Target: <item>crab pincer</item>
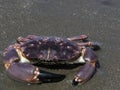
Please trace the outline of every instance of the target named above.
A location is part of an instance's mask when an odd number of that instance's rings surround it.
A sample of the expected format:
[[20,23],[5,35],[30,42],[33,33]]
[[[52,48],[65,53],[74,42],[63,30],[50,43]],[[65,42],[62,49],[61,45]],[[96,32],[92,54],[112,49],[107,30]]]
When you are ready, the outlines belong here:
[[75,76],[72,84],[75,85],[79,84],[78,83],[82,84],[88,80],[92,77],[96,70],[96,67],[97,57],[93,51],[92,49],[88,48],[83,48],[82,51],[82,56],[85,61],[85,65],[81,68],[80,69],[76,75]]

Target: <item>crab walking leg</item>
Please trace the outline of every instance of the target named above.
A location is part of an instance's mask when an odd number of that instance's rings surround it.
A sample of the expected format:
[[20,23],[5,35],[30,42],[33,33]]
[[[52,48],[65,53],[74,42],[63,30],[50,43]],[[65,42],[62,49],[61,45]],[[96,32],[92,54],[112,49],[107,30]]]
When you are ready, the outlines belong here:
[[92,49],[88,48],[83,48],[82,53],[82,55],[84,59],[86,62],[86,63],[79,71],[75,76],[73,81],[73,85],[77,85],[79,83],[83,83],[91,78],[95,71],[96,67],[96,63],[97,59],[96,61],[97,58]]
[[80,40],[84,40],[88,38],[89,37],[85,35],[81,35],[79,36],[75,36],[70,38],[66,38],[71,41]]
[[10,77],[16,80],[21,81],[27,82],[30,83],[40,83],[45,82],[56,81],[62,79],[63,75],[55,74],[51,73],[41,70],[37,67],[27,63],[19,63],[13,62],[15,63],[10,63],[12,64],[8,67],[10,68],[7,68],[7,72]]
[[100,44],[97,42],[80,42],[82,43],[77,43],[78,46],[83,46],[90,47],[91,46],[95,49],[100,49]]
[[95,42],[82,42],[84,43],[81,42],[76,44],[79,46],[99,46],[99,43]]

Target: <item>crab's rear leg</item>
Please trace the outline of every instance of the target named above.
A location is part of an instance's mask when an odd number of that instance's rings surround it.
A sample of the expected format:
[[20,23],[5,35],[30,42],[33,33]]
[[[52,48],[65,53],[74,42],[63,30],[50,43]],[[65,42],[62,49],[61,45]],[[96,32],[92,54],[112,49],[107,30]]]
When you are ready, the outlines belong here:
[[94,73],[95,73],[96,67],[97,58],[93,50],[89,48],[83,48],[82,51],[82,56],[86,63],[85,64],[79,71],[75,76],[73,81],[73,85],[77,85],[79,83],[83,83],[91,78]]
[[76,44],[79,46],[92,47],[93,47],[94,50],[99,50],[100,48],[100,44],[97,42],[81,42]]
[[68,38],[67,39],[71,41],[82,40],[84,40],[88,38],[88,36],[84,35],[79,35],[81,36],[76,36]]

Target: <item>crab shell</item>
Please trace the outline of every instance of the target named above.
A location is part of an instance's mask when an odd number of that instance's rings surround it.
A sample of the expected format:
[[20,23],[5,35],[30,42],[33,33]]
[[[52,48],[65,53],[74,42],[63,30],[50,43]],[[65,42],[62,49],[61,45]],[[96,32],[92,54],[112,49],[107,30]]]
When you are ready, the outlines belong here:
[[[70,41],[64,38],[56,37],[47,37],[33,36],[29,36],[25,38],[18,38],[18,43],[20,44],[16,45],[18,49],[20,49],[27,59],[28,58],[30,60],[32,60],[32,62],[37,62],[35,63],[42,62],[48,62],[46,61],[55,62],[61,62],[72,61],[80,55],[81,48],[79,47],[77,47],[76,43]],[[35,60],[36,59],[38,60]]]

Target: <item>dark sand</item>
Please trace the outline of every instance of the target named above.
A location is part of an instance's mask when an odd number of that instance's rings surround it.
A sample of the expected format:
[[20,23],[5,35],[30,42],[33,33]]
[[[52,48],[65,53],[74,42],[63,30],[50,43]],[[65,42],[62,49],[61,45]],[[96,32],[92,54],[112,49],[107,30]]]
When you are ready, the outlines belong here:
[[66,77],[63,81],[55,83],[49,83],[40,85],[38,84],[31,85],[14,81],[9,78],[6,74],[5,70],[2,63],[2,56],[0,56],[0,90],[119,90],[120,88],[120,33],[120,0],[0,0],[0,51],[1,55],[5,47],[7,47],[10,43],[15,41],[15,39],[19,36],[25,36],[29,34],[32,34],[46,36],[54,36],[69,37],[77,35],[84,34],[88,35],[92,41],[96,41],[101,43],[101,47],[102,49],[96,52],[101,66],[97,71],[97,72],[92,79],[83,85],[81,85],[74,87],[71,84],[72,79],[74,75],[79,68],[80,67],[70,70],[59,70],[59,72],[56,70],[50,70],[50,71],[64,74],[67,76]]

